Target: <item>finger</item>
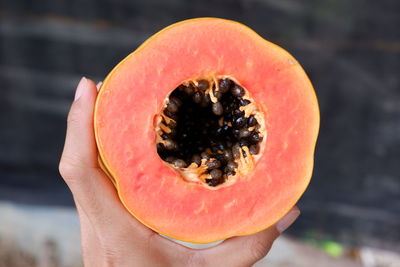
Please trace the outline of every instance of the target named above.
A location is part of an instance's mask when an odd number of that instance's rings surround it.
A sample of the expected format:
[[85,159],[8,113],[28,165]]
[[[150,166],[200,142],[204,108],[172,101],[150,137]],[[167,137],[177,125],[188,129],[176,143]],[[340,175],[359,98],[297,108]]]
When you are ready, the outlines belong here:
[[97,156],[97,152],[93,130],[93,110],[97,92],[95,84],[90,80],[83,77],[77,87],[74,100],[68,115],[67,124],[67,130],[65,144],[61,159],[62,163],[68,163],[68,165],[72,165],[76,168],[85,168],[89,167],[94,168],[98,168]]
[[110,214],[117,206],[121,206],[118,202],[114,187],[106,176],[99,167],[97,159],[97,150],[93,130],[93,110],[97,92],[95,84],[88,79],[82,78],[77,88],[75,98],[70,110],[68,117],[66,140],[59,167],[62,176],[74,195],[74,199],[78,202],[89,217],[101,215],[101,213]]
[[210,264],[210,266],[250,266],[264,257],[270,250],[274,241],[280,234],[282,232],[294,222],[300,214],[300,210],[295,206],[275,225],[267,229],[252,235],[235,237],[226,240],[219,245],[202,251],[203,255]]

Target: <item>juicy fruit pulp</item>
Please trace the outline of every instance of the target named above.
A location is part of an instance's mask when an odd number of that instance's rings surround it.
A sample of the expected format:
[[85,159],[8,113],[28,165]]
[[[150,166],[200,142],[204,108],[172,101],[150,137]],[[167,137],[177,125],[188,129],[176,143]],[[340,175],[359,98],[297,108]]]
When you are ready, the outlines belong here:
[[[98,95],[95,110],[94,127],[101,165],[113,180],[121,200],[129,212],[144,224],[157,232],[176,239],[192,242],[211,242],[233,236],[251,234],[271,226],[284,215],[297,201],[308,185],[312,174],[314,150],[319,126],[319,113],[317,100],[312,86],[304,71],[294,58],[281,48],[263,39],[252,30],[236,22],[212,18],[204,18],[181,22],[168,27],[155,35],[115,67],[105,80]],[[180,137],[161,138],[166,128],[160,130],[165,110],[173,111],[177,108],[176,114],[180,115],[179,107],[168,106],[173,91],[185,81],[196,81],[195,85],[201,87],[205,84],[199,81],[213,76],[217,81],[229,77],[248,92],[249,99],[258,109],[254,114],[259,126],[260,150],[253,155],[247,150],[252,144],[240,146],[248,158],[255,158],[253,167],[234,169],[236,175],[229,175],[216,186],[210,186],[206,180],[219,175],[204,167],[204,181],[201,173],[189,181],[184,177],[189,164],[195,164],[183,150],[185,145],[179,147],[174,155],[157,151],[157,144],[168,139],[183,144],[183,130]],[[220,107],[207,107],[207,117],[216,123],[216,116],[226,116],[225,109],[229,102],[220,101],[224,112],[220,115]],[[233,143],[249,139],[234,135],[232,126],[226,139],[214,138],[225,146],[229,135]],[[177,119],[177,128],[195,119],[201,123],[200,115],[188,112],[191,118]],[[172,165],[159,157],[174,156],[183,161]],[[215,157],[218,152],[212,152],[213,145],[209,143],[211,151]],[[196,142],[195,135],[191,135],[190,140]],[[201,154],[197,146],[193,152]],[[235,92],[229,91],[228,96]]]
[[265,129],[261,113],[258,108],[245,89],[230,78],[210,76],[210,80],[202,78],[196,81],[186,81],[175,89],[166,100],[165,107],[162,111],[160,123],[156,125],[157,139],[157,150],[160,157],[174,168],[178,170],[184,179],[189,182],[202,182],[214,187],[224,183],[228,178],[231,185],[234,181],[234,176],[247,173],[254,167],[256,156],[260,151],[260,143],[263,139]]

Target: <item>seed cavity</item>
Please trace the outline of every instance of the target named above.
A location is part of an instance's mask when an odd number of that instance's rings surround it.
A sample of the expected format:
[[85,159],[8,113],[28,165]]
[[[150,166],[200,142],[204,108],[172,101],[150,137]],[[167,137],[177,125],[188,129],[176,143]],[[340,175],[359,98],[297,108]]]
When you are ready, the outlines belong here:
[[238,174],[245,174],[253,168],[256,160],[260,156],[261,144],[265,135],[265,125],[262,114],[246,89],[233,78],[228,76],[213,76],[194,80],[185,81],[170,93],[161,112],[160,120],[156,127],[156,133],[157,151],[162,160],[181,173],[183,178],[189,181],[199,182],[210,188],[214,188],[225,183],[232,183]]

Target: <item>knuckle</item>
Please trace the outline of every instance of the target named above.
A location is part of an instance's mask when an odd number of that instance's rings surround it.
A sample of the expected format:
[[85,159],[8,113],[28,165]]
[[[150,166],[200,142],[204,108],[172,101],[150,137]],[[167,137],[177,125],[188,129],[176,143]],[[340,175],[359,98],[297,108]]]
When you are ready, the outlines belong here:
[[66,182],[72,182],[80,176],[83,176],[85,171],[83,167],[78,163],[80,161],[76,158],[72,157],[68,157],[67,155],[63,155],[61,159],[58,167],[60,175],[61,175]]
[[257,238],[256,238],[252,240],[251,240],[250,244],[248,247],[250,255],[251,260],[256,261],[257,261],[261,259],[266,256],[271,247],[271,244],[265,240],[261,240]]
[[65,160],[66,159],[62,159],[59,164],[59,168],[58,166],[59,172],[64,179],[69,179],[74,176],[75,176],[76,170],[76,168]]

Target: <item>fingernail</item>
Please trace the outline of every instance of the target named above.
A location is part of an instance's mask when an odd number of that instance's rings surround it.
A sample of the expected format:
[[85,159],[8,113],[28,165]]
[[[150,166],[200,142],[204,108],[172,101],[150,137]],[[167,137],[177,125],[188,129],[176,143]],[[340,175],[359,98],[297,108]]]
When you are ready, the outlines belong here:
[[300,210],[296,207],[295,207],[289,211],[289,213],[284,216],[276,225],[276,229],[281,233],[286,230],[289,226],[291,226],[298,217],[300,214]]
[[81,96],[83,92],[84,88],[85,83],[86,85],[87,79],[84,77],[82,77],[77,87],[75,94],[74,101],[78,100]]
[[97,91],[99,91],[103,83],[104,82],[100,81],[96,84]]

